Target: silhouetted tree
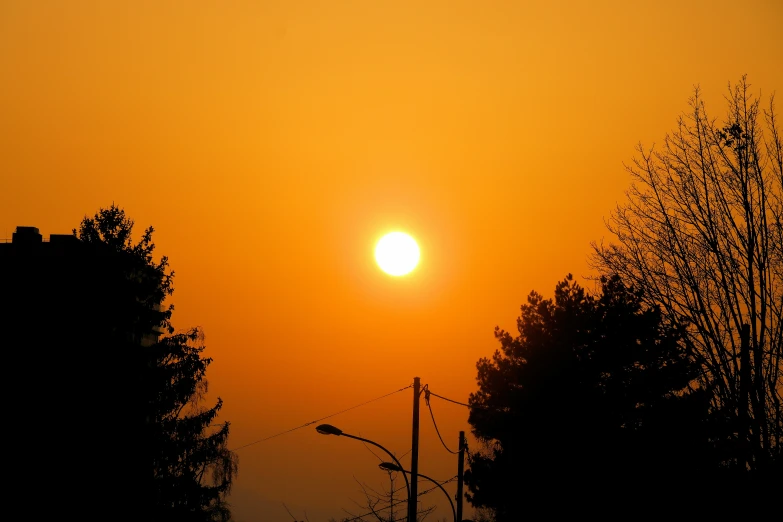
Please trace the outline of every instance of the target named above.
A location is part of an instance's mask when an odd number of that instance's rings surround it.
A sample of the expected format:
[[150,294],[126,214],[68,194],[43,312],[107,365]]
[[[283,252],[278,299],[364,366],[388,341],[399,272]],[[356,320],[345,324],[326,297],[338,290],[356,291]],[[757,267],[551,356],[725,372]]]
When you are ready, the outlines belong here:
[[[135,344],[150,344],[158,339],[159,334],[166,332],[170,334],[174,331],[170,322],[173,306],[164,307],[164,300],[173,293],[173,272],[168,270],[168,258],[164,255],[158,263],[153,258],[154,245],[152,241],[153,227],[148,227],[135,245],[132,236],[134,222],[126,217],[124,210],[113,204],[107,209],[101,209],[92,217],[84,217],[78,230],[74,229],[73,234],[87,247],[94,260],[100,260],[103,272],[95,275],[99,286],[105,289],[101,307],[110,306],[113,319],[110,324],[113,331]],[[97,263],[93,262],[91,267],[97,267]]]
[[150,389],[154,414],[150,427],[155,453],[153,457],[154,480],[159,520],[228,520],[230,514],[225,499],[237,470],[236,456],[226,448],[230,423],[213,424],[223,403],[219,398],[213,408],[202,408],[198,403],[207,389],[205,374],[211,359],[201,357],[202,346],[193,345],[201,340],[201,330],[194,329],[187,332],[167,337],[150,347],[154,364]]
[[471,430],[487,447],[469,456],[469,469],[465,474],[469,500],[475,507],[492,509],[498,522],[517,521],[541,508],[553,515],[567,506],[584,514],[598,508],[606,515],[625,498],[655,496],[657,506],[676,501],[675,482],[683,477],[703,476],[711,462],[706,423],[707,395],[689,388],[699,369],[682,344],[679,330],[664,325],[658,308],[644,306],[641,291],[626,287],[617,276],[601,279],[601,292],[591,296],[569,276],[555,287],[554,299],[546,299],[532,291],[517,320],[518,337],[496,327],[495,335],[501,346],[492,357],[478,361],[478,390],[469,397]]
[[[395,480],[400,472],[387,471],[389,479],[389,490],[383,491],[372,487],[355,479],[359,485],[365,498],[362,502],[354,501],[358,508],[364,514],[358,515],[346,509],[343,510],[350,516],[341,518],[339,522],[390,522],[407,520],[407,507],[406,486],[395,487]],[[423,507],[419,506],[417,512],[417,522],[423,522],[436,510],[435,506]],[[420,496],[426,494],[426,490],[419,493]],[[337,522],[334,518],[329,522]]]
[[594,245],[594,264],[604,273],[619,273],[625,281],[643,290],[646,302],[660,306],[667,321],[684,329],[687,342],[701,365],[700,382],[711,391],[713,417],[725,419],[723,433],[718,437],[725,465],[752,474],[781,474],[782,396],[783,302],[783,147],[772,96],[767,109],[762,111],[744,76],[736,86],[729,85],[726,119],[720,122],[708,115],[698,87],[690,101],[690,112],[680,117],[675,130],[665,137],[662,147],[646,149],[638,145],[638,156],[627,169],[634,180],[626,203],[618,206],[606,225],[618,242],[607,245]]
[[225,521],[231,517],[225,500],[237,470],[237,457],[226,446],[229,433],[229,423],[214,424],[222,405],[220,398],[212,408],[201,408],[199,403],[207,389],[205,374],[211,359],[201,357],[202,347],[194,344],[201,340],[201,330],[194,329],[187,332],[167,337],[150,347],[153,363],[153,373],[149,390],[152,394],[153,420],[150,424],[151,437],[154,450],[153,465],[157,512],[156,520],[184,520]]
[[473,518],[471,522],[497,522],[494,514],[494,510],[487,508],[475,508]]
[[114,337],[125,342],[123,346],[106,346],[108,350],[128,350],[123,355],[126,362],[133,361],[137,372],[130,384],[138,401],[133,409],[135,419],[143,423],[143,436],[136,442],[143,445],[145,453],[140,461],[149,466],[146,483],[150,484],[146,520],[175,521],[226,521],[230,519],[230,510],[225,500],[237,471],[237,457],[226,448],[230,423],[214,424],[222,405],[221,399],[211,408],[202,407],[201,402],[207,390],[206,371],[212,359],[201,357],[203,336],[199,328],[175,335],[170,322],[173,306],[164,307],[164,299],[173,293],[173,272],[167,271],[169,261],[164,256],[158,263],[153,260],[152,226],[147,229],[138,243],[132,241],[133,221],[126,217],[123,210],[113,205],[107,209],[102,209],[91,218],[85,217],[75,234],[84,244],[104,253],[103,259],[112,261],[107,265],[113,278],[100,282],[113,293],[112,298],[96,303],[101,306],[110,305]]
[[[72,235],[53,235],[48,243],[34,229],[16,235],[13,244],[4,244],[0,257],[0,271],[3,277],[0,327],[7,378],[3,380],[3,394],[13,398],[6,411],[14,426],[8,430],[5,469],[14,480],[5,493],[36,518],[76,516],[81,520],[105,520],[122,514],[127,520],[146,520],[151,512],[151,454],[145,421],[149,408],[144,393],[148,364],[142,344],[154,342],[157,333],[154,328],[166,324],[168,313],[150,305],[161,302],[165,283],[136,255],[131,255],[113,243],[87,239],[81,241]],[[121,214],[115,210],[111,216],[118,218]]]

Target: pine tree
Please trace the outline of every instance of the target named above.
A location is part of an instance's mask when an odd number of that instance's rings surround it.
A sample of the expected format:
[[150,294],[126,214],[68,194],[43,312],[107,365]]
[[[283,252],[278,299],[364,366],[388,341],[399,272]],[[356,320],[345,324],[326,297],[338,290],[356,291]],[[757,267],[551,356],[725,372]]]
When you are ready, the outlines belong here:
[[138,386],[127,412],[144,427],[140,428],[143,469],[138,470],[150,486],[143,491],[146,520],[167,521],[226,521],[231,518],[226,498],[238,469],[236,455],[228,450],[229,422],[215,423],[223,401],[219,398],[214,406],[205,409],[201,404],[208,389],[205,372],[213,359],[203,357],[203,333],[198,327],[176,335],[170,321],[174,305],[164,306],[164,300],[173,293],[173,272],[168,270],[168,260],[165,256],[157,263],[153,258],[152,226],[146,229],[139,242],[134,244],[132,239],[133,223],[120,208],[113,205],[107,209],[102,209],[91,218],[85,217],[75,235],[85,244],[100,252],[112,262],[103,265],[111,273],[101,281],[112,293],[104,301],[113,312],[115,337],[128,342],[122,349],[131,351],[125,358],[138,373],[131,376],[129,384]]
[[714,467],[706,415],[708,397],[702,391],[689,389],[699,370],[681,340],[681,332],[662,323],[659,309],[644,306],[640,291],[626,287],[618,277],[601,279],[601,292],[591,296],[569,276],[557,285],[554,299],[546,299],[532,291],[518,318],[518,337],[498,328],[494,334],[502,347],[491,357],[478,361],[478,390],[469,397],[472,431],[487,447],[471,455],[465,479],[473,506],[493,509],[499,522],[520,520],[541,508],[601,513],[625,513],[626,503],[635,498],[656,497],[657,506],[669,506],[681,500],[682,492],[670,486],[682,477],[701,477]]

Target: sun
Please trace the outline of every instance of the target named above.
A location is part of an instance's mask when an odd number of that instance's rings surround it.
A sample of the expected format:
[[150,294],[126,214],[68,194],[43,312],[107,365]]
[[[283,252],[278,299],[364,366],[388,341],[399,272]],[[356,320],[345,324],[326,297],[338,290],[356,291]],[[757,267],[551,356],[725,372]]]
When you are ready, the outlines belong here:
[[417,266],[420,256],[420,250],[415,240],[409,235],[402,232],[392,232],[383,236],[376,245],[375,250],[375,258],[380,268],[386,273],[393,276],[400,276],[408,274]]

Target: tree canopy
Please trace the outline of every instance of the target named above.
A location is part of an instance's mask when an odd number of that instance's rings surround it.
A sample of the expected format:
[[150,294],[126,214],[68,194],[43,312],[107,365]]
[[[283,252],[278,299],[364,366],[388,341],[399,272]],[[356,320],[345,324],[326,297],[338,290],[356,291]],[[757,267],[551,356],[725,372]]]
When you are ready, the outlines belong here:
[[226,498],[237,470],[237,456],[227,449],[229,422],[215,423],[223,402],[218,398],[214,406],[206,408],[201,403],[208,389],[206,371],[212,359],[203,357],[203,332],[197,328],[175,334],[170,322],[173,306],[164,306],[164,299],[173,293],[173,272],[167,271],[168,261],[165,256],[157,263],[153,258],[152,227],[147,228],[137,244],[132,241],[133,223],[120,208],[113,205],[85,219],[74,233],[84,244],[105,252],[115,260],[111,265],[116,274],[113,290],[123,289],[117,312],[122,312],[127,323],[118,330],[131,345],[106,347],[127,350],[126,360],[135,360],[138,373],[133,394],[140,399],[138,420],[144,423],[142,440],[145,451],[142,461],[147,465],[147,519],[164,521],[226,521],[231,517]]
[[718,120],[709,114],[698,87],[691,98],[689,111],[678,119],[676,127],[658,147],[639,147],[637,156],[627,169],[634,180],[625,202],[617,206],[607,224],[615,239],[609,244],[594,244],[594,265],[604,274],[619,273],[626,281],[643,290],[646,302],[660,306],[666,321],[683,329],[687,341],[701,366],[700,381],[711,392],[712,416],[725,418],[725,429],[721,438],[724,465],[750,475],[781,473],[783,425],[783,356],[783,143],[773,95],[764,108],[745,78],[728,89],[725,118]]
[[681,341],[681,332],[665,324],[657,307],[644,306],[641,291],[626,286],[617,276],[601,279],[599,293],[589,294],[569,276],[557,284],[553,300],[532,292],[521,309],[517,336],[496,327],[495,335],[501,346],[492,357],[478,361],[478,391],[470,395],[470,422],[474,434],[487,445],[484,451],[471,454],[465,478],[472,505],[494,509],[498,522],[520,520],[529,510],[557,498],[583,501],[582,510],[592,503],[610,511],[623,495],[664,492],[679,477],[706,473],[712,460],[708,438],[706,394],[690,387],[699,369]]
[[175,333],[170,321],[174,309],[164,301],[173,293],[173,276],[165,257],[155,262],[151,227],[134,243],[133,222],[115,205],[84,219],[73,235],[53,235],[48,243],[34,230],[31,239],[12,243],[0,252],[0,269],[5,277],[2,314],[4,361],[13,378],[4,380],[9,401],[6,413],[15,425],[8,433],[10,451],[6,463],[13,480],[8,492],[34,518],[48,518],[68,513],[80,520],[223,521],[231,517],[226,498],[237,470],[236,456],[226,448],[230,424],[216,421],[223,402],[218,398],[209,408],[202,405],[207,389],[206,370],[212,360],[203,356],[203,333],[197,328]]

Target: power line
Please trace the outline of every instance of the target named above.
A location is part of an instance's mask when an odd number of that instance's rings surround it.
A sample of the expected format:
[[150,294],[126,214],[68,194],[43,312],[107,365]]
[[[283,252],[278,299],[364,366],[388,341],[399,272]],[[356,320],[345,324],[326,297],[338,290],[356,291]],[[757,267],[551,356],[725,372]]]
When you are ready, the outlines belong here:
[[441,396],[431,391],[430,394],[437,397],[452,403],[472,409],[478,409],[491,410],[503,413],[507,411],[502,408],[493,407],[476,404],[471,405],[450,399],[446,397]]
[[459,405],[464,406],[469,408],[474,407],[478,407],[476,406],[472,406],[468,404],[456,401],[439,395],[433,392],[430,392],[430,394],[437,397],[442,399],[453,403]]
[[426,384],[424,388],[425,396],[425,401],[429,410],[433,423],[436,432],[444,448],[450,453],[456,455],[460,452],[451,450],[446,444],[441,435],[437,426],[432,408],[430,402],[430,396],[431,392]]
[[412,384],[407,386],[386,394],[364,402],[318,419],[313,420],[296,427],[286,430],[262,439],[257,440],[230,450],[232,451],[236,451],[255,444],[266,441],[271,439],[297,430],[311,425],[321,421],[357,408],[392,395],[403,391],[413,386]]

